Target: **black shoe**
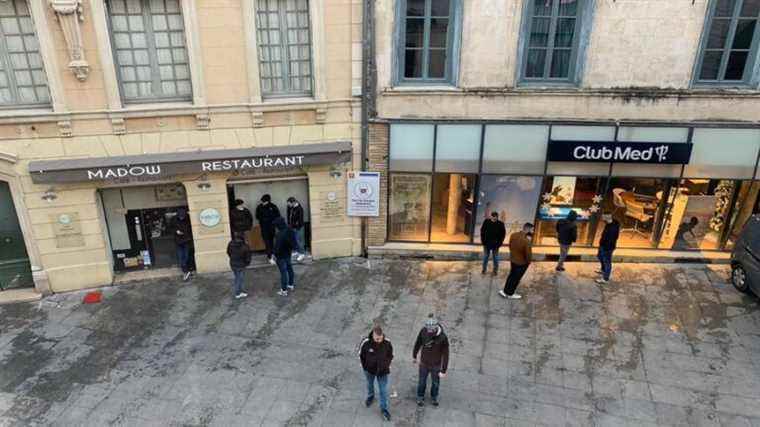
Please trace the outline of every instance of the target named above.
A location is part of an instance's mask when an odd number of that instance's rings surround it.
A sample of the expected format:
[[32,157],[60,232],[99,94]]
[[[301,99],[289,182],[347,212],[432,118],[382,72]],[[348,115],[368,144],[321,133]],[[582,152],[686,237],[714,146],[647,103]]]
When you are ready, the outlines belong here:
[[365,402],[365,406],[368,407],[370,407],[374,401],[374,397],[368,397]]
[[492,274],[494,277],[498,276],[498,271],[493,271]]
[[432,404],[434,407],[438,407],[439,405],[439,404],[438,400],[434,398],[433,400],[432,398]]
[[565,268],[563,267],[556,267],[556,269],[555,270],[559,272],[565,271]]
[[391,421],[391,416],[389,412],[389,411],[384,409],[383,411],[382,409],[382,414],[385,420],[387,421]]
[[417,406],[422,407],[424,406],[424,400],[422,399],[417,399]]
[[484,275],[488,272],[484,269],[485,270],[482,270],[481,274]]

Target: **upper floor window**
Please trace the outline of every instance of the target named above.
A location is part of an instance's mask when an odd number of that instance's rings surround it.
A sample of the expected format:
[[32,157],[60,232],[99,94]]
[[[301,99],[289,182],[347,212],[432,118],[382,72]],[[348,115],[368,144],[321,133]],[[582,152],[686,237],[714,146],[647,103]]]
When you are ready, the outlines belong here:
[[758,23],[760,19],[760,0],[718,0],[711,2],[702,43],[702,49],[697,69],[698,75],[696,81],[699,84],[741,85],[750,83],[757,60],[760,31]]
[[457,33],[459,0],[400,0],[398,38],[398,81],[404,83],[453,83],[455,79],[455,69],[457,53],[454,46]]
[[312,92],[312,71],[309,8],[308,0],[257,0],[256,19],[261,88],[262,96],[310,96]]
[[37,38],[34,30],[34,26],[26,0],[9,0],[0,2],[0,106],[25,106],[46,105],[50,103],[50,96]]
[[121,95],[125,102],[188,101],[192,99],[192,88],[182,12],[178,0],[109,0],[107,3],[113,47],[120,85]]
[[529,0],[523,24],[522,49],[523,55],[520,72],[521,82],[542,82],[571,83],[576,82],[581,34],[587,0]]

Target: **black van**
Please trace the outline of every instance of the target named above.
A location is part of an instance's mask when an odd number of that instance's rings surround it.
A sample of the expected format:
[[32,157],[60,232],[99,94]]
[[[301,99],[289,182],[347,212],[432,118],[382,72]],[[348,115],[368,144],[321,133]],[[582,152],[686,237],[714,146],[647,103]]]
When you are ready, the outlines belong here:
[[760,296],[760,215],[755,215],[749,220],[740,234],[731,255],[732,278],[732,282],[735,288],[741,292],[750,293]]

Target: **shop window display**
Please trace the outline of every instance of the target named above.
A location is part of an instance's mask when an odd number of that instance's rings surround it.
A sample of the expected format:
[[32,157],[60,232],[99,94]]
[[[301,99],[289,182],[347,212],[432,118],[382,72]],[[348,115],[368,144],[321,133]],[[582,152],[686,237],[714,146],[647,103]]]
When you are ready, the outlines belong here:
[[475,199],[475,175],[453,174],[436,174],[434,178],[432,204],[432,223],[430,240],[436,242],[457,242],[466,243],[471,241]]
[[733,249],[735,243],[738,238],[741,231],[751,216],[759,212],[759,207],[760,182],[744,181],[740,185],[736,200],[732,218],[730,224],[730,231],[727,238],[726,249]]
[[492,212],[497,212],[501,221],[505,224],[508,236],[512,233],[520,230],[525,223],[534,221],[535,211],[541,191],[542,176],[512,176],[486,175],[481,178],[480,183],[478,197],[477,222],[474,230],[475,236],[475,244],[480,243],[480,228],[484,221],[489,218]]
[[[607,186],[608,190],[603,205],[603,212],[613,215],[621,224],[621,230],[618,242],[618,247],[639,248],[646,248],[656,246],[659,230],[667,211],[669,189],[673,180],[649,178],[611,178]],[[596,242],[599,238],[602,230],[597,230]]]
[[603,194],[605,178],[592,177],[551,176],[545,178],[538,214],[538,226],[536,230],[536,242],[540,245],[557,245],[556,223],[560,220],[566,218],[571,210],[575,211],[578,215],[578,240],[575,245],[590,246],[598,218],[598,213],[604,200]]
[[389,239],[411,241],[428,241],[430,204],[431,176],[426,174],[405,174],[395,173],[390,176],[389,230]]

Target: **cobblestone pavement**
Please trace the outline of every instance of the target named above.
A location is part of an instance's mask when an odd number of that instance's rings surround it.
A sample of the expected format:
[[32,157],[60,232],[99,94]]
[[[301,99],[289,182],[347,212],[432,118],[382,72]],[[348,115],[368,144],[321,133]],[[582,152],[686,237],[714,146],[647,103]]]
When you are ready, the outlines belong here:
[[[760,307],[757,300],[737,293],[728,283],[726,266],[678,265],[620,265],[613,274],[615,283],[603,286],[593,283],[595,264],[569,264],[565,273],[556,275],[551,264],[533,264],[522,285],[523,301],[505,301],[496,294],[505,277],[481,276],[478,263],[343,259],[296,267],[298,290],[289,298],[275,296],[277,277],[273,267],[249,271],[250,298],[238,302],[230,297],[231,274],[205,276],[188,283],[166,280],[106,289],[102,304],[81,305],[82,293],[56,295],[38,303],[0,306],[0,425],[262,425],[385,426],[376,405],[368,409],[363,404],[365,386],[356,354],[358,344],[375,318],[382,322],[397,352],[392,371],[391,423],[401,426],[623,425],[689,425],[760,426]],[[413,340],[430,310],[440,314],[452,344],[451,372],[442,382],[440,407],[417,408],[414,401],[416,370],[410,359]]]

